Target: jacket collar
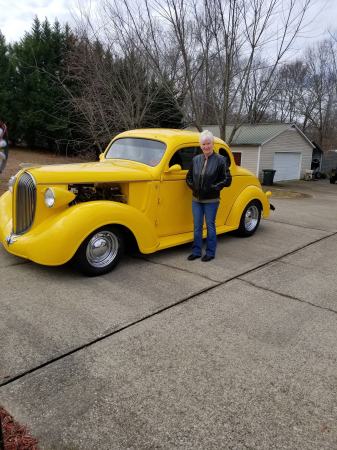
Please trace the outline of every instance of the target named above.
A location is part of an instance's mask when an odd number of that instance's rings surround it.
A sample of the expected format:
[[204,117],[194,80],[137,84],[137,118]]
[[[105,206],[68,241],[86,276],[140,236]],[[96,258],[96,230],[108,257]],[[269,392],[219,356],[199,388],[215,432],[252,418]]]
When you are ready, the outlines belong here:
[[[215,154],[214,149],[212,153],[207,159],[213,158]],[[203,160],[205,161],[206,159],[205,155],[202,153]]]

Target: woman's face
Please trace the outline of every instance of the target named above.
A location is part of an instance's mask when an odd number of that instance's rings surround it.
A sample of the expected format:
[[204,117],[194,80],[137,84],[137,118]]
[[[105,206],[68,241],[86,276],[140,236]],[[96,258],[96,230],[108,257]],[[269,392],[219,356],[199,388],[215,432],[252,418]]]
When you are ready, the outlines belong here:
[[204,138],[201,143],[200,145],[204,155],[206,158],[212,154],[213,152],[214,143],[213,143],[212,139],[208,138]]

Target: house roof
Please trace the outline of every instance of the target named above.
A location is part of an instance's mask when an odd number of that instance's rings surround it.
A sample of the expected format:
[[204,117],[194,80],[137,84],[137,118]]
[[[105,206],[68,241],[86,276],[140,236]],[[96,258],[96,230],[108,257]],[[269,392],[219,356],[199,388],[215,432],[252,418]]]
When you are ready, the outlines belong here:
[[[285,130],[290,128],[289,124],[259,124],[255,125],[242,125],[236,132],[232,141],[232,145],[254,145],[252,144],[260,145],[271,139]],[[229,137],[233,129],[233,126],[227,126],[226,129],[226,137]]]
[[[231,143],[231,145],[262,145],[274,138],[281,133],[287,130],[297,130],[308,143],[312,147],[314,147],[313,143],[309,140],[301,130],[294,124],[285,123],[279,124],[271,123],[269,124],[244,124],[237,130]],[[202,129],[208,129],[213,132],[214,135],[219,135],[219,127],[212,125],[204,125]],[[228,139],[233,129],[232,125],[226,126],[226,138]]]

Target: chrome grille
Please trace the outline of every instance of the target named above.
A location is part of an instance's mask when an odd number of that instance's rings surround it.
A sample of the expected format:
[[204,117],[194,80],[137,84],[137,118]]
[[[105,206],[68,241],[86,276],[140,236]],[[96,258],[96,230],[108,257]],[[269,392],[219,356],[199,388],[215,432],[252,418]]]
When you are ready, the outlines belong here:
[[35,182],[32,176],[28,173],[24,173],[20,178],[17,184],[16,192],[15,215],[16,220],[15,225],[14,234],[22,234],[28,230],[31,226],[33,222],[35,213],[36,199],[36,187]]

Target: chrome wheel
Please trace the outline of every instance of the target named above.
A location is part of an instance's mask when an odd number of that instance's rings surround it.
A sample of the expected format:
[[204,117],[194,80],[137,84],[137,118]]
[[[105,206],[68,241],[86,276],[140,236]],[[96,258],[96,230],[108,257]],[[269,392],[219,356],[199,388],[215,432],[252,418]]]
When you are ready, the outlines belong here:
[[103,268],[109,266],[114,260],[117,256],[119,251],[119,246],[120,246],[118,237],[111,231],[107,230],[103,230],[93,235],[87,244],[86,253],[86,257],[88,262],[92,267],[97,268]]
[[255,233],[260,223],[262,206],[258,200],[252,200],[245,208],[242,213],[240,221],[239,227],[236,232],[237,235],[244,237],[248,237]]
[[244,217],[245,229],[249,232],[253,231],[257,226],[259,222],[260,218],[260,212],[256,204],[251,204],[247,209]]

